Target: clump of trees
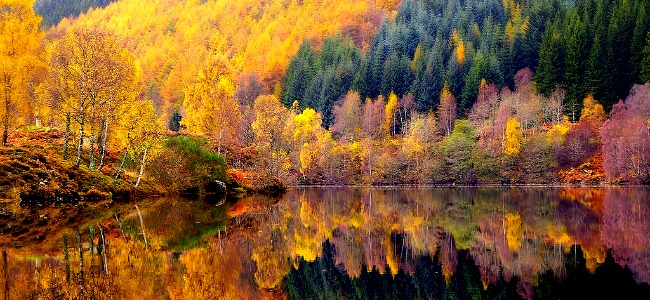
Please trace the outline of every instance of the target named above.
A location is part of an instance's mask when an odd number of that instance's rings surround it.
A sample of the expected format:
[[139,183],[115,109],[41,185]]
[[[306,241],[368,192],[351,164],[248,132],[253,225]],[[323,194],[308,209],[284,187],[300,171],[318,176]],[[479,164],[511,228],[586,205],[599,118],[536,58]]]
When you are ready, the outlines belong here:
[[197,191],[203,189],[205,192],[210,186],[208,183],[219,181],[226,183],[230,183],[226,171],[226,163],[222,156],[208,150],[209,146],[206,139],[187,136],[175,136],[165,140],[163,149],[152,161],[148,168],[152,178],[157,182],[164,183],[170,190],[179,191]]
[[36,0],[34,3],[34,10],[39,14],[43,16],[43,26],[49,26],[56,25],[61,19],[66,18],[76,17],[81,14],[92,8],[99,8],[104,7],[116,0],[91,0],[69,1],[43,0]]

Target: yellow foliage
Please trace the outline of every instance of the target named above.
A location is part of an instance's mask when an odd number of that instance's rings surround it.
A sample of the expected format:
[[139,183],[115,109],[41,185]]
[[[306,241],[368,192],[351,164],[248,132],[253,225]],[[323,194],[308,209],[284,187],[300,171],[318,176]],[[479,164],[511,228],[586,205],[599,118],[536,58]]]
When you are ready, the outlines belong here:
[[252,259],[256,262],[257,269],[254,276],[255,280],[259,287],[269,289],[277,287],[290,269],[285,253],[280,249],[274,249],[274,245],[269,243],[265,243],[258,246],[252,251]]
[[142,153],[146,148],[149,153],[154,154],[159,150],[162,142],[162,125],[160,121],[156,116],[153,101],[144,99],[146,100],[137,100],[121,103],[117,110],[120,117],[117,121],[117,125],[115,128],[115,138],[120,149],[127,149],[131,154]]
[[120,0],[104,8],[91,10],[75,19],[65,20],[58,25],[56,30],[68,27],[95,27],[99,24],[105,25],[109,30],[115,31],[142,62],[144,67],[144,80],[151,88],[148,97],[162,96],[163,115],[181,107],[184,87],[191,85],[206,59],[215,54],[221,54],[227,57],[234,70],[235,75],[242,73],[257,73],[270,91],[280,92],[272,87],[284,72],[291,57],[296,53],[303,39],[318,42],[326,37],[350,28],[359,33],[352,38],[363,47],[368,46],[377,29],[374,22],[368,22],[368,16],[382,16],[390,13],[395,5],[377,5],[373,2],[352,0],[336,1],[265,1],[243,0],[239,1],[217,0],[212,1]]
[[399,265],[395,254],[393,248],[393,246],[389,238],[385,240],[386,254],[386,262],[390,269],[391,273],[393,276],[397,275],[397,274],[399,270]]
[[272,150],[276,150],[282,141],[282,130],[290,111],[281,104],[278,98],[272,95],[261,95],[254,101],[255,120],[251,126],[255,135],[255,143],[261,148],[262,152]]
[[454,29],[452,33],[451,41],[454,46],[455,44],[455,48],[454,52],[457,60],[460,65],[464,64],[466,60],[466,51],[464,42],[462,38],[456,29]]
[[594,99],[593,95],[589,94],[583,101],[583,108],[581,112],[580,120],[588,119],[598,124],[604,122],[607,118],[603,106]]
[[319,247],[316,241],[312,240],[308,237],[306,237],[297,234],[293,236],[296,240],[294,251],[295,255],[301,257],[308,262],[313,262],[318,257],[319,251]]
[[556,243],[562,245],[569,245],[573,243],[573,241],[571,237],[567,234],[566,229],[562,226],[555,226],[552,224],[548,224],[547,227],[548,236]]
[[421,43],[420,45],[419,43],[414,53],[413,59],[411,60],[410,65],[412,71],[416,71],[415,70],[418,64],[422,59],[423,52]]
[[407,137],[403,139],[402,146],[403,151],[405,151],[410,159],[412,159],[418,157],[423,153],[424,149],[417,136],[412,134]]
[[519,121],[515,117],[510,117],[507,122],[505,130],[505,137],[503,143],[504,153],[507,155],[514,156],[519,154],[521,149],[521,145],[523,138],[520,127]]
[[0,84],[0,117],[3,135],[2,143],[5,144],[10,127],[17,127],[25,124],[27,119],[31,120],[35,115],[29,105],[30,101],[27,98],[27,80],[34,70],[39,61],[36,53],[43,35],[38,29],[42,17],[35,14],[33,7],[34,1],[26,0],[1,0],[0,5],[0,78],[3,84]]
[[504,216],[505,218],[506,237],[508,248],[512,251],[517,251],[521,246],[524,232],[523,227],[523,223],[521,217],[518,213],[513,214],[509,213]]
[[254,102],[255,119],[251,125],[254,135],[254,144],[260,154],[264,155],[269,162],[269,172],[276,176],[290,169],[290,161],[287,154],[288,140],[284,132],[290,114],[289,110],[280,103],[279,99],[272,95],[261,95]]
[[384,122],[382,126],[384,132],[388,135],[393,135],[390,129],[394,126],[395,120],[395,115],[397,111],[398,101],[397,95],[393,92],[391,92],[385,107],[385,118]]
[[455,98],[451,92],[448,83],[445,82],[443,89],[440,96],[440,102],[438,106],[438,115],[440,122],[441,131],[447,136],[451,135],[452,129],[457,116],[456,109],[456,102]]
[[218,153],[221,153],[222,146],[227,146],[234,143],[237,127],[241,119],[241,114],[238,103],[233,97],[236,88],[236,84],[233,78],[232,70],[226,58],[220,55],[216,55],[208,62],[206,67],[198,76],[198,81],[192,86],[186,90],[184,104],[186,112],[181,124],[185,126],[189,132],[197,134],[206,134],[213,138],[212,142],[216,145]]
[[461,65],[465,63],[466,59],[465,46],[463,41],[461,40],[460,40],[457,46],[455,51],[456,57],[458,61]]
[[522,17],[522,9],[521,4],[516,3],[515,0],[503,0],[503,4],[505,11],[510,13],[510,18],[506,24],[505,33],[506,39],[512,46],[514,43],[514,41],[517,35],[524,35],[529,27],[529,17]]
[[565,123],[559,124],[555,124],[547,133],[547,140],[549,144],[560,143],[563,141],[567,133],[571,127],[571,125],[568,121],[568,119],[564,119],[567,121]]
[[221,254],[210,249],[200,248],[183,251],[180,261],[185,265],[186,271],[183,277],[183,294],[186,299],[237,299],[241,292],[238,282],[242,269],[241,261],[236,253]]
[[300,114],[296,115],[293,119],[294,132],[293,133],[293,140],[295,144],[300,145],[306,143],[315,139],[317,134],[321,128],[321,115],[311,108],[307,108]]
[[593,273],[600,264],[604,263],[607,255],[607,248],[602,245],[589,249],[587,248],[583,248],[583,252],[585,257],[586,263],[586,267],[589,271]]
[[314,165],[314,162],[318,153],[314,146],[309,143],[304,143],[302,147],[300,149],[300,171],[304,176],[307,171],[310,168]]

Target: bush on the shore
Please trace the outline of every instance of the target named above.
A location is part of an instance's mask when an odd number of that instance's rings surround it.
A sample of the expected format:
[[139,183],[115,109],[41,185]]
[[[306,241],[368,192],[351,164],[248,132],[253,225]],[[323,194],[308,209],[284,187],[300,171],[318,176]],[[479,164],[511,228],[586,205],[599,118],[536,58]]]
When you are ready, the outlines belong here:
[[226,171],[226,163],[223,157],[216,153],[207,150],[208,146],[208,141],[204,138],[178,135],[170,138],[166,141],[164,149],[149,165],[148,173],[154,181],[168,188],[169,191],[176,192],[188,192],[193,193],[210,192],[209,188],[216,180],[227,184],[231,184],[231,180]]

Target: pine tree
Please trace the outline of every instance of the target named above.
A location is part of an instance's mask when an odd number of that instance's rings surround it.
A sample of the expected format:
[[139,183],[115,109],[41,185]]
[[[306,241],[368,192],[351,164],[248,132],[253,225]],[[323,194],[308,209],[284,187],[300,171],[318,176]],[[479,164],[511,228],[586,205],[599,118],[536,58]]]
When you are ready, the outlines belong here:
[[586,28],[575,10],[569,20],[565,42],[566,44],[566,66],[564,76],[565,87],[567,91],[565,112],[571,119],[571,121],[576,122],[582,107],[582,100],[586,93],[583,84],[584,64],[586,48]]
[[645,57],[643,51],[646,44],[646,37],[650,27],[650,18],[648,15],[648,11],[650,3],[646,1],[636,1],[634,10],[636,13],[634,29],[632,35],[632,41],[631,48],[632,60],[631,64],[633,68],[632,79],[637,83],[641,82],[642,63]]
[[608,76],[607,81],[608,88],[600,99],[606,111],[609,111],[615,102],[626,95],[632,85],[632,81],[631,76],[632,72],[630,47],[631,43],[632,24],[633,20],[631,1],[615,1],[614,5],[612,8],[609,25],[607,29],[607,37],[606,48],[607,54],[604,66]]
[[555,24],[548,21],[546,25],[546,29],[542,37],[542,43],[540,47],[538,64],[536,70],[535,79],[537,91],[545,96],[549,96],[554,89],[561,81],[563,58],[561,44],[559,40],[560,37]]
[[296,99],[300,104],[304,106],[305,96],[305,88],[313,79],[315,70],[314,69],[316,60],[315,55],[308,41],[304,40],[299,49],[298,52],[291,61],[287,69],[284,89],[282,92],[282,102],[285,106],[289,107]]
[[478,89],[482,79],[485,78],[487,71],[487,64],[485,60],[484,55],[479,51],[473,58],[471,62],[471,66],[468,72],[465,76],[465,80],[461,95],[461,101],[458,109],[461,114],[465,115],[468,110],[472,107],[476,99],[478,93]]
[[645,45],[643,49],[643,59],[641,63],[642,64],[640,77],[642,82],[650,82],[650,32],[648,32]]
[[180,123],[182,119],[182,116],[178,110],[174,110],[174,111],[168,121],[167,127],[169,130],[177,132],[180,131],[181,127]]

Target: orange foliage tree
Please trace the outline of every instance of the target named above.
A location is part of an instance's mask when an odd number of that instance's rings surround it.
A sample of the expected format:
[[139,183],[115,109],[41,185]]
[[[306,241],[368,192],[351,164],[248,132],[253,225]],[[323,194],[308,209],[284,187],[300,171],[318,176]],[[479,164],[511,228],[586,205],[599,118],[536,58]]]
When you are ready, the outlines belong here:
[[9,132],[14,126],[25,124],[25,119],[19,119],[25,113],[20,113],[26,110],[28,102],[26,98],[26,85],[29,75],[33,72],[34,66],[38,62],[36,53],[43,35],[39,30],[39,25],[42,17],[36,15],[33,9],[33,1],[27,0],[3,0],[0,4],[0,81],[0,114],[2,126],[2,145],[6,145]]
[[221,154],[224,147],[227,147],[236,143],[237,127],[241,119],[241,114],[237,101],[233,98],[236,86],[230,65],[224,56],[214,56],[207,64],[206,68],[199,74],[197,82],[186,91],[184,105],[186,109],[186,115],[181,123],[186,126],[189,132],[197,134],[204,134],[211,137],[218,153]]

